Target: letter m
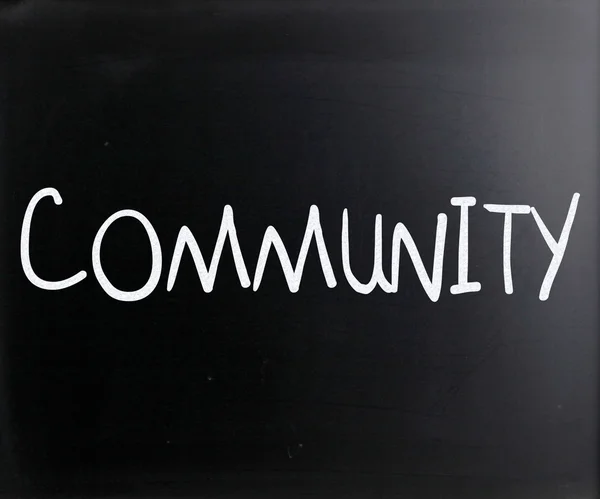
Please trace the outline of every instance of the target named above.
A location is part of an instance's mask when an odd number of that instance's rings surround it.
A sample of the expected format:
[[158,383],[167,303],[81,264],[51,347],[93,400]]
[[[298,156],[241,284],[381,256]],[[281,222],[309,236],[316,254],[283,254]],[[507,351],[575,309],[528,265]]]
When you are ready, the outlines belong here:
[[187,245],[193,258],[203,290],[208,294],[212,291],[217,272],[220,259],[226,238],[229,237],[235,265],[241,285],[246,289],[251,284],[238,241],[234,222],[232,206],[225,205],[222,220],[210,266],[208,270],[196,240],[188,227],[183,226],[179,233],[176,244],[168,277],[167,290],[171,291],[174,285],[184,249]]
[[275,228],[270,225],[266,230],[261,247],[254,279],[253,288],[255,292],[260,285],[271,246],[275,248],[280,261],[289,288],[292,293],[296,293],[299,289],[304,267],[311,241],[314,235],[324,275],[328,287],[332,288],[337,285],[324,240],[317,206],[313,205],[310,209],[305,233],[299,254],[295,269],[293,267],[283,242]]

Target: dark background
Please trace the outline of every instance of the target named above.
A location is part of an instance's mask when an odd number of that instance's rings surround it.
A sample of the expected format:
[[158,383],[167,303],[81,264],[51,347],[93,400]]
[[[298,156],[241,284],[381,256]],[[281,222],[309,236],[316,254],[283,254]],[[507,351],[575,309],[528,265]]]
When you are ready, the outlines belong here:
[[[233,496],[315,493],[383,497],[407,492],[428,498],[443,491],[463,496],[472,489],[516,498],[515,482],[543,497],[570,495],[570,486],[596,490],[598,326],[597,193],[598,129],[598,7],[596,1],[383,1],[315,2],[72,2],[26,1],[2,4],[0,12],[1,370],[2,489],[9,491],[110,493],[230,491]],[[239,239],[251,279],[266,226],[275,225],[295,262],[311,204],[317,204],[338,287],[326,287],[314,245],[310,251],[299,293],[290,294],[275,253],[271,253],[259,292],[241,288],[226,244],[213,293],[203,293],[189,253],[184,256],[174,291],[166,292],[166,279],[178,230],[185,224],[193,231],[206,259],[211,257],[225,203],[233,206]],[[125,208],[140,210],[158,231],[163,251],[163,273],[156,291],[139,303],[120,303],[105,295],[92,273],[91,248],[97,229],[112,213]],[[449,214],[442,296],[437,304],[428,300],[407,257],[402,258],[399,293],[356,294],[343,277],[340,247],[342,209],[350,212],[352,265],[363,283],[372,275],[374,215],[383,214],[384,268],[388,273],[392,230],[397,221],[407,224],[430,271],[437,213]],[[483,203],[529,204],[537,208],[553,235],[558,238],[574,191],[582,194],[566,254],[547,302],[537,299],[551,254],[531,216],[516,216],[513,235],[514,295],[504,294],[502,267],[502,216],[485,212]],[[121,220],[105,236],[102,260],[114,286],[134,290],[145,283],[151,262],[147,236],[136,220]],[[19,242],[22,218],[30,198],[43,187],[56,187],[65,201],[61,207],[43,199],[34,216],[31,243],[33,268],[46,279],[62,279],[84,269],[89,277],[70,289],[54,293],[33,287],[20,269]],[[483,283],[481,293],[452,296],[448,288],[456,283],[459,209],[449,205],[451,196],[475,195],[478,204],[470,211],[470,278]]]

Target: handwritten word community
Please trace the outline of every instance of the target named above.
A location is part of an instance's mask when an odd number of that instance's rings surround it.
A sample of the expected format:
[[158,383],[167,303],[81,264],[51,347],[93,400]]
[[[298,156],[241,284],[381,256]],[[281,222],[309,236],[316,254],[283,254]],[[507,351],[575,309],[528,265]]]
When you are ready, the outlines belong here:
[[[102,224],[95,237],[92,248],[92,266],[96,279],[104,291],[115,300],[130,302],[141,300],[149,296],[158,285],[162,270],[162,251],[158,235],[149,220],[138,211],[127,209],[114,213]],[[242,287],[259,289],[270,251],[272,246],[279,259],[289,289],[293,294],[299,290],[306,260],[311,243],[314,238],[326,284],[333,289],[337,284],[323,235],[317,206],[310,207],[306,229],[295,268],[291,261],[283,241],[274,227],[270,226],[266,229],[259,254],[253,280],[249,276],[237,236],[232,207],[226,204],[212,258],[208,267],[196,240],[188,227],[183,226],[178,234],[167,279],[167,290],[171,291],[174,287],[183,253],[187,248],[193,258],[202,288],[207,294],[212,291],[225,241],[229,238],[236,270]],[[342,215],[341,245],[343,273],[351,288],[359,294],[370,294],[378,285],[386,293],[397,293],[401,246],[405,247],[424,290],[431,301],[436,302],[441,292],[447,222],[447,214],[438,214],[432,272],[430,278],[410,232],[403,223],[397,223],[393,232],[391,254],[391,282],[385,277],[382,266],[382,217],[378,214],[375,219],[374,266],[372,277],[368,283],[362,283],[353,275],[349,251],[349,231],[348,212],[345,208]],[[152,255],[152,264],[149,278],[144,286],[134,291],[124,291],[116,288],[104,272],[101,260],[101,249],[104,236],[114,222],[126,216],[138,220],[147,232]],[[483,204],[486,211],[504,215],[503,251],[503,268],[505,292],[510,295],[513,291],[511,261],[512,216],[531,214],[552,254],[551,260],[540,289],[539,299],[543,301],[548,299],[552,285],[563,259],[574,220],[580,195],[576,192],[572,198],[560,236],[557,241],[550,232],[534,207],[521,205]],[[29,247],[31,224],[38,203],[45,197],[51,197],[56,205],[62,205],[62,198],[55,188],[44,188],[35,194],[30,201],[25,213],[22,227],[20,248],[22,268],[31,283],[44,290],[60,290],[76,285],[88,276],[84,270],[66,279],[58,281],[47,281],[37,275],[31,264]],[[449,288],[453,295],[481,291],[481,283],[468,280],[468,264],[469,208],[476,204],[475,197],[453,197],[450,204],[460,208],[457,283]]]

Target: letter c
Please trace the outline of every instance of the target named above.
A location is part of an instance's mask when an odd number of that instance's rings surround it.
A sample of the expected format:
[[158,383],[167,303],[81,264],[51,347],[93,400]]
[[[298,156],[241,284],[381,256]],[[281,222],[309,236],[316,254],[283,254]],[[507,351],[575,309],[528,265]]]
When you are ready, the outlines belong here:
[[26,210],[22,226],[20,246],[21,260],[23,271],[30,282],[41,289],[54,291],[64,289],[74,285],[85,279],[87,275],[85,271],[81,271],[69,278],[59,281],[47,281],[37,276],[32,267],[30,257],[29,245],[31,225],[34,210],[41,199],[48,196],[52,197],[56,205],[62,205],[62,199],[58,191],[53,188],[44,188],[35,194],[32,198]]

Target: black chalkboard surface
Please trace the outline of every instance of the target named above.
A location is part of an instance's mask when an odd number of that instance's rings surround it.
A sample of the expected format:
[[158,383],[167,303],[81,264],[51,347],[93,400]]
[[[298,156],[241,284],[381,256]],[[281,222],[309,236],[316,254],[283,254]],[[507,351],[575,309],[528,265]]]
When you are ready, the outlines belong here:
[[117,2],[21,0],[0,7],[0,326],[0,492],[23,495],[245,497],[596,497],[598,398],[598,3],[594,0],[492,0]]

